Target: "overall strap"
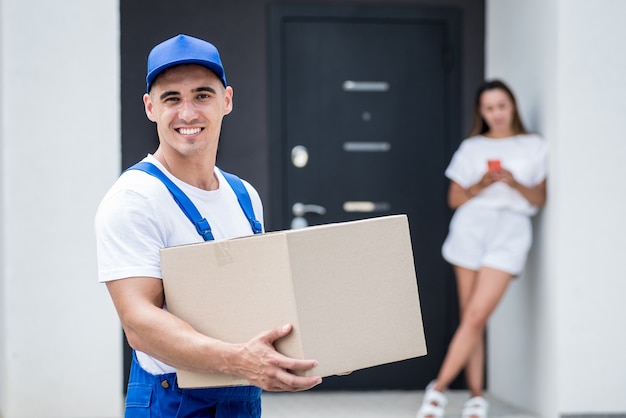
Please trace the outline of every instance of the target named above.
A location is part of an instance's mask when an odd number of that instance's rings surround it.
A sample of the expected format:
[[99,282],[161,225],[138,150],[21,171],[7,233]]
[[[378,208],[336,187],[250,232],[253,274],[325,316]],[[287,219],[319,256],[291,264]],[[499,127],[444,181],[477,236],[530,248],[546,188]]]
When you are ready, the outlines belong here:
[[242,181],[239,177],[230,173],[220,170],[237,196],[238,201],[250,224],[254,234],[260,234],[262,231],[262,224],[256,219],[249,194]]
[[[143,171],[161,180],[171,193],[175,201],[187,217],[194,225],[199,233],[206,242],[214,239],[210,226],[207,220],[203,218],[193,203],[181,189],[177,186],[160,170],[154,164],[147,162],[139,162],[127,169],[128,170],[133,169]],[[255,234],[262,233],[262,228],[261,224],[255,217],[254,212],[249,194],[242,181],[235,175],[221,171],[224,176],[236,195],[239,203]]]
[[214,239],[209,223],[199,212],[193,203],[181,189],[177,186],[160,170],[152,163],[142,161],[128,168],[127,170],[139,170],[147,173],[161,180],[168,189],[173,197],[175,201],[187,217],[194,225],[198,233],[202,236],[205,241],[210,241]]

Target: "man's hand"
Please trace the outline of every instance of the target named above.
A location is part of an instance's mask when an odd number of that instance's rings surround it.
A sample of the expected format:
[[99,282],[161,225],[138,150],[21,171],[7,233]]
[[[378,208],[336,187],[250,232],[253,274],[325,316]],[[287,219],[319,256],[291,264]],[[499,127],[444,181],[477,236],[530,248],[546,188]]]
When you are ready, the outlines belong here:
[[258,335],[246,343],[238,346],[234,352],[227,354],[225,359],[228,366],[225,372],[243,377],[253,385],[257,386],[267,391],[301,391],[309,389],[321,383],[322,379],[318,376],[305,377],[296,375],[292,372],[303,372],[312,369],[318,365],[316,360],[301,360],[288,357],[279,353],[273,345],[275,341],[289,334],[292,330],[292,325],[285,325],[262,333]]
[[243,344],[233,344],[213,339],[199,333],[181,319],[162,309],[164,297],[162,281],[154,278],[128,278],[107,283],[131,347],[144,352],[175,368],[202,373],[221,372],[238,376],[267,391],[299,391],[309,389],[322,382],[319,376],[308,377],[298,376],[293,372],[304,372],[317,366],[317,361],[292,359],[277,352],[273,345],[275,341],[289,334],[293,330],[290,324],[260,334]]

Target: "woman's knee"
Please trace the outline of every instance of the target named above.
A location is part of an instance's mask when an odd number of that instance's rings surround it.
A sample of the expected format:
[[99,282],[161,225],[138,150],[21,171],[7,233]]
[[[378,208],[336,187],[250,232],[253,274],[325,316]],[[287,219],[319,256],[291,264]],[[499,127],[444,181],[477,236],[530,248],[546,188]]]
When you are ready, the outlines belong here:
[[461,324],[477,331],[481,331],[485,329],[487,322],[489,318],[489,313],[488,311],[477,306],[469,305],[463,310],[461,318]]

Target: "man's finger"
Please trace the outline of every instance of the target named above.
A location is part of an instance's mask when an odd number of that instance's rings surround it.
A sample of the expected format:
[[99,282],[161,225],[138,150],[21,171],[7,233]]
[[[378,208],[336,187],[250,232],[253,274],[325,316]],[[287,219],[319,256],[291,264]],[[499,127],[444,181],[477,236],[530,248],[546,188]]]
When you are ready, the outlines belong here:
[[319,376],[299,376],[289,372],[282,370],[276,374],[276,379],[280,380],[290,391],[302,390],[306,390],[318,385],[322,382],[322,378]]
[[259,334],[258,338],[266,341],[272,345],[275,341],[287,335],[291,332],[293,328],[291,324],[287,324],[280,326],[268,331]]

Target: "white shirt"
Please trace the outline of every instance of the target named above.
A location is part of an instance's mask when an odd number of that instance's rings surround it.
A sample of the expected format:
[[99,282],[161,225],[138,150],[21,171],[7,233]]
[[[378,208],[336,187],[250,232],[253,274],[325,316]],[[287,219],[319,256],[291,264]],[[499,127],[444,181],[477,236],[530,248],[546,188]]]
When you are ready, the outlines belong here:
[[[517,182],[528,187],[533,187],[545,179],[547,175],[547,164],[548,149],[544,140],[535,134],[525,134],[507,138],[493,139],[479,135],[464,140],[453,156],[451,161],[445,172],[446,177],[454,181],[464,188],[468,188],[479,181],[487,170],[487,159],[499,159],[503,168],[510,171]],[[519,192],[502,182],[496,182],[482,191],[463,205],[501,209],[507,209],[531,216],[537,213],[538,207],[531,205]]]
[[[139,170],[129,170],[121,175],[100,203],[95,220],[99,281],[103,282],[130,277],[146,277],[161,278],[160,248],[203,242],[195,227],[174,200],[169,191],[159,179]],[[200,213],[207,219],[216,240],[246,236],[254,233],[232,189],[217,167],[214,172],[219,181],[219,189],[211,191],[202,190],[181,181],[168,172],[151,154],[143,160],[153,163],[176,184],[192,201]],[[175,372],[173,368],[139,351],[137,355],[141,365],[150,373],[158,374]],[[257,191],[248,183],[243,181],[250,196],[257,219],[263,224],[263,207]]]

